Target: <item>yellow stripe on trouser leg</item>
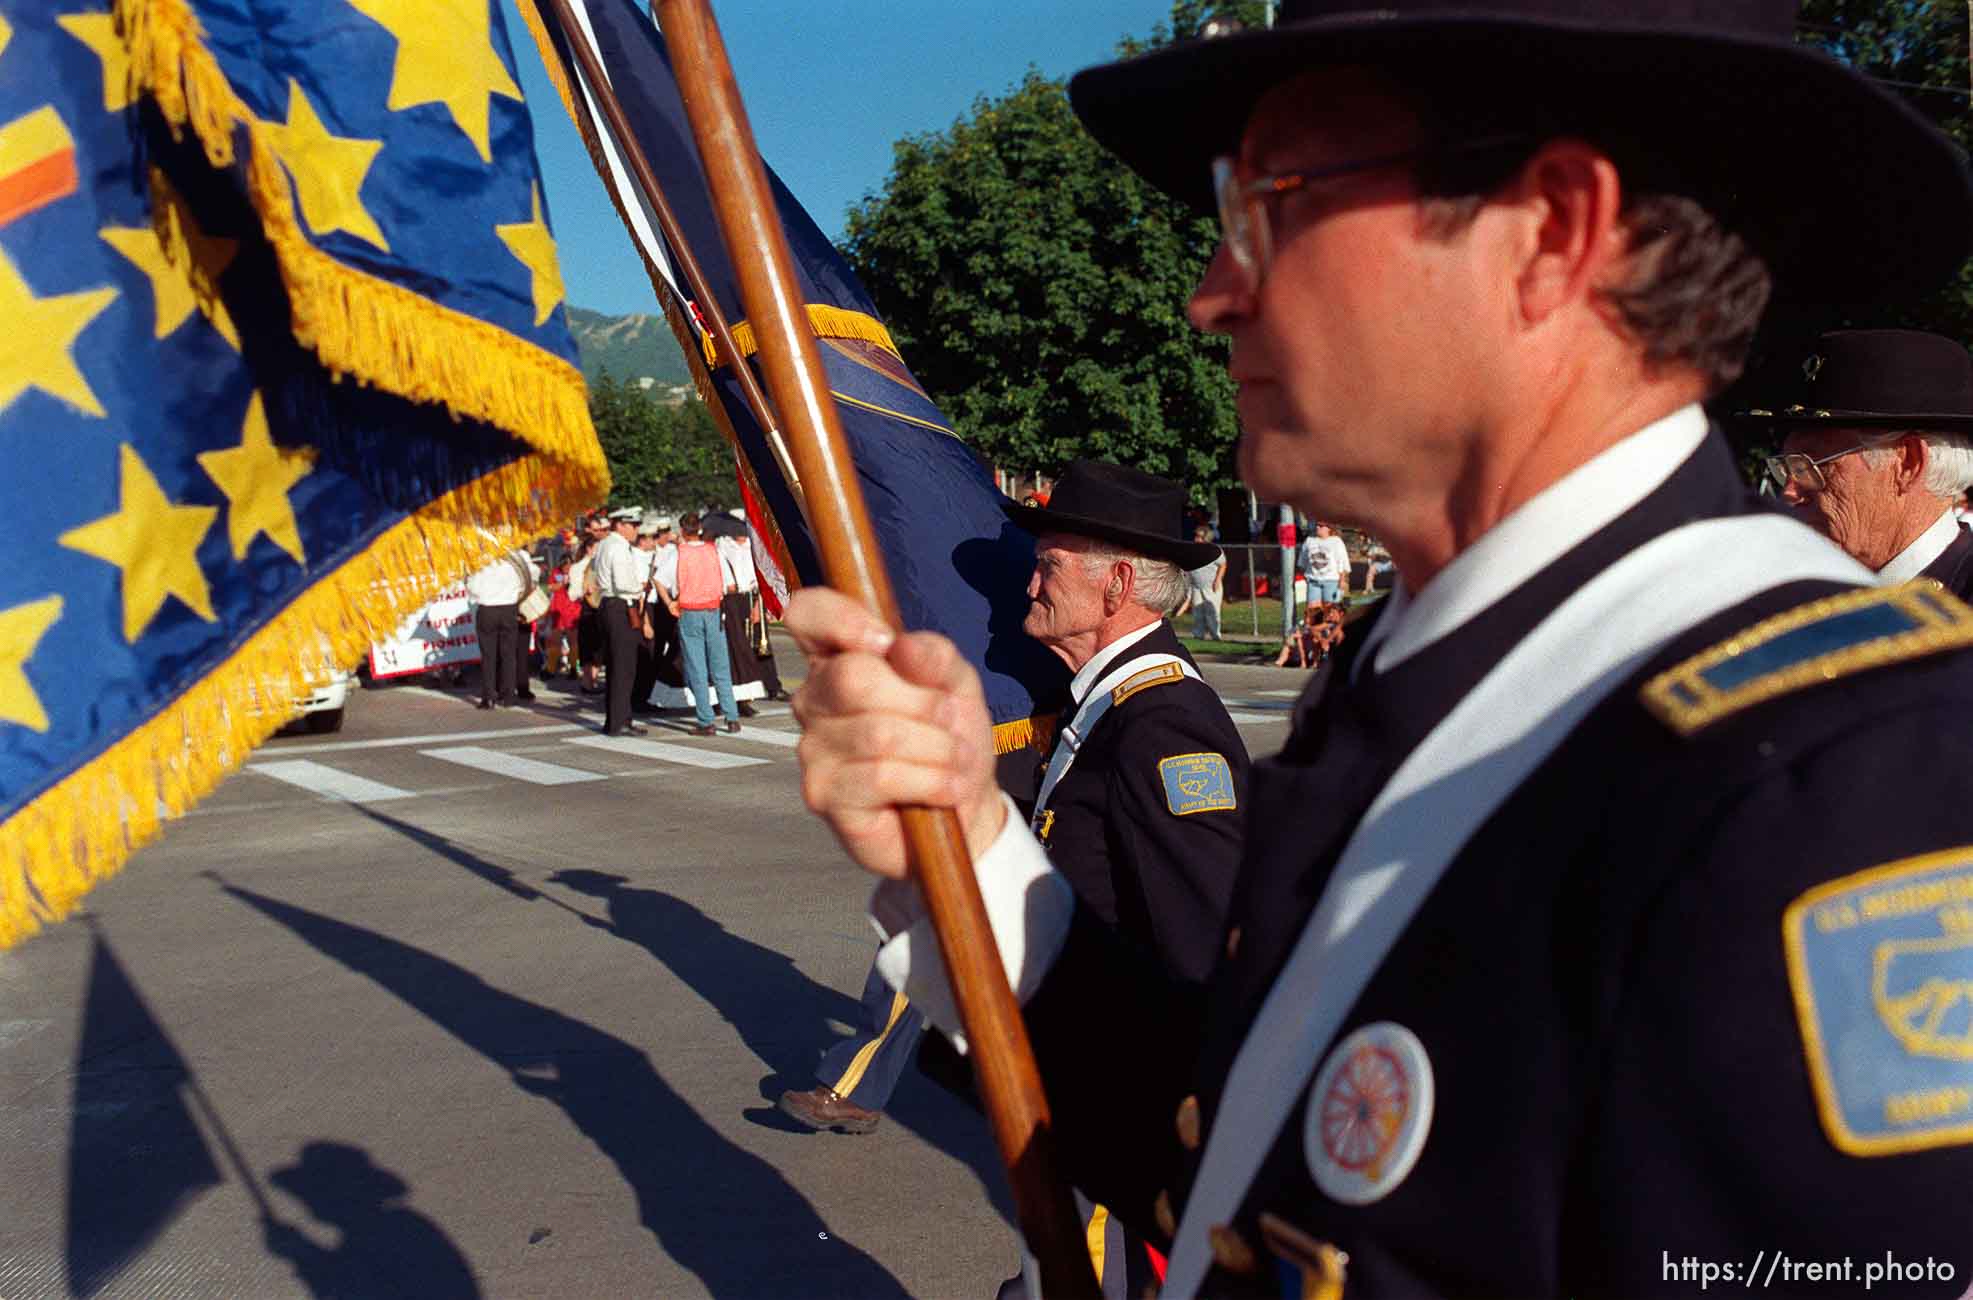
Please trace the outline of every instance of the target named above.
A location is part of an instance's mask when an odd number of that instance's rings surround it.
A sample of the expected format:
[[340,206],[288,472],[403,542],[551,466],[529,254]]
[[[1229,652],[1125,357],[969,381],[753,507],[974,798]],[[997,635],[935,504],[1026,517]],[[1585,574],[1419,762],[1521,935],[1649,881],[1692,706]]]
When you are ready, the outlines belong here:
[[876,1052],[899,1022],[909,1002],[902,993],[894,993],[889,1016],[882,1033],[858,1051],[841,1078],[830,1087],[837,1095],[847,1097],[860,1082]]
[[1086,1227],[1086,1244],[1099,1288],[1103,1281],[1106,1250],[1106,1233],[1109,1216],[1106,1207],[1095,1205]]

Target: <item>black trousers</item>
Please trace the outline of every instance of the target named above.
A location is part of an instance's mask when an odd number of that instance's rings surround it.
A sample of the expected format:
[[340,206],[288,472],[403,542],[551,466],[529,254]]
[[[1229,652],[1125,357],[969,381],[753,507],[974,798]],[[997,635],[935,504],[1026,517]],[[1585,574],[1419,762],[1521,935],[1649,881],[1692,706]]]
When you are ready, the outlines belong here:
[[629,615],[630,605],[624,598],[606,597],[597,611],[605,639],[606,651],[606,709],[605,734],[620,733],[630,722],[633,684],[637,669],[638,648],[642,638],[639,630],[631,624]]
[[518,696],[528,696],[531,692],[532,649],[531,644],[533,625],[523,621],[517,621],[514,655],[516,690]]
[[632,713],[643,710],[658,680],[658,657],[665,648],[665,626],[668,616],[662,604],[653,602],[643,605],[644,616],[651,620],[655,633],[654,638],[639,638],[637,656],[637,671],[633,681],[632,700]]
[[519,630],[516,604],[481,605],[476,608],[475,622],[481,655],[481,700],[494,703],[509,703],[515,698],[516,664],[515,645]]

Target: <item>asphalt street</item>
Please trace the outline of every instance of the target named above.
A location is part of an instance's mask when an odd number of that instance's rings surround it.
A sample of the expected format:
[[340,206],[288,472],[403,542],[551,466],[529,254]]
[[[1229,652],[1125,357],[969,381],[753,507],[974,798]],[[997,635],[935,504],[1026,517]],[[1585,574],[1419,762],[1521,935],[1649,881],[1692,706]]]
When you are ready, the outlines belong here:
[[[480,713],[467,693],[402,683],[357,692],[339,736],[282,735],[90,898],[86,913],[0,956],[0,1298],[55,1296],[986,1297],[1018,1264],[1005,1186],[983,1119],[924,1078],[908,1075],[879,1131],[866,1137],[808,1133],[772,1107],[782,1088],[811,1086],[819,1053],[852,1022],[875,940],[861,909],[869,887],[800,803],[793,717],[772,703],[737,736],[693,739],[683,715],[656,719],[643,740],[606,740],[582,698],[539,685],[534,706]],[[1298,674],[1290,669],[1205,665],[1256,757],[1279,747]],[[783,675],[800,679],[800,658],[783,642]]]

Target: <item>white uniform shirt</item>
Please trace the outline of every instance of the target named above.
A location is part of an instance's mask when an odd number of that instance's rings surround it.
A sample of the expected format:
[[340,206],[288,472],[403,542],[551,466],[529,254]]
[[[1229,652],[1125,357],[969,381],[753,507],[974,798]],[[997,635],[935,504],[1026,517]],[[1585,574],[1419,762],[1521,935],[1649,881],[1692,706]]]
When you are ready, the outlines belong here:
[[639,598],[643,589],[645,576],[640,567],[635,546],[618,532],[604,538],[593,554],[591,566],[596,575],[598,587],[603,598],[615,597],[633,601]]
[[532,566],[531,561],[519,550],[509,552],[470,576],[466,583],[467,594],[477,605],[517,605],[524,592],[524,585],[516,561]]
[[748,539],[730,536],[722,536],[716,539],[716,546],[732,575],[728,580],[736,585],[741,593],[750,593],[756,589],[757,577]]
[[659,548],[645,549],[641,546],[633,545],[632,554],[638,576],[638,590],[640,597],[648,589]]

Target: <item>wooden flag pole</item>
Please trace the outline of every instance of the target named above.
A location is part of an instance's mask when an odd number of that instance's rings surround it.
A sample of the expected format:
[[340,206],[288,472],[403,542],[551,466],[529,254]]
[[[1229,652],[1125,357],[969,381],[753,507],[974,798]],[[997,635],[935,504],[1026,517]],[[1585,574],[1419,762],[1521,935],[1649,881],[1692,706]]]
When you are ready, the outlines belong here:
[[[741,280],[742,297],[759,346],[758,354],[802,478],[827,579],[901,630],[901,621],[831,397],[782,228],[718,28],[705,0],[657,0],[657,6],[726,245]],[[1098,1295],[1073,1202],[1055,1169],[1046,1100],[1017,1005],[1006,980],[956,817],[948,810],[902,809],[915,872],[934,924],[1027,1242],[1041,1264],[1044,1294],[1052,1300]]]
[[601,64],[568,0],[547,0],[582,73],[577,92],[586,87],[601,110],[607,127],[622,151],[632,177],[656,217],[663,236],[676,259],[683,279],[713,338],[718,356],[731,367],[743,399],[764,435],[796,502],[806,515],[808,509],[800,477],[766,394],[742,355],[721,308],[658,183],[654,171]]

